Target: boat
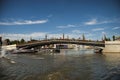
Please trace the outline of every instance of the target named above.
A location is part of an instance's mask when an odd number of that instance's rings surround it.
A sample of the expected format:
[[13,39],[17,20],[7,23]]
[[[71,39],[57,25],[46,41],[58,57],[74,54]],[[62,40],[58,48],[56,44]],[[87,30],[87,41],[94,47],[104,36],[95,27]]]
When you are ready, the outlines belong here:
[[101,48],[95,48],[94,51],[96,53],[102,53],[103,49]]
[[60,53],[60,49],[53,49],[53,52],[56,53]]

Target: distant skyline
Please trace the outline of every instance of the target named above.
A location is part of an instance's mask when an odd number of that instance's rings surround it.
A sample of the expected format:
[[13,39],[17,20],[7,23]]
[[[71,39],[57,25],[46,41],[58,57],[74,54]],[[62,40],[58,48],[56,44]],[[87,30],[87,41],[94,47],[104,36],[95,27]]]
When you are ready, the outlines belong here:
[[48,36],[48,38],[52,38],[57,37],[57,38],[62,37],[62,35],[64,32],[66,39],[68,35],[70,39],[71,38],[77,38],[82,37],[82,34],[85,34],[85,37],[88,39],[97,40],[101,40],[104,34],[109,37],[111,38],[113,35],[120,36],[120,0],[0,0],[0,35],[3,36],[4,39],[8,38],[12,40],[24,38],[25,40],[29,40],[31,36],[34,39],[41,39],[45,38],[46,33]]

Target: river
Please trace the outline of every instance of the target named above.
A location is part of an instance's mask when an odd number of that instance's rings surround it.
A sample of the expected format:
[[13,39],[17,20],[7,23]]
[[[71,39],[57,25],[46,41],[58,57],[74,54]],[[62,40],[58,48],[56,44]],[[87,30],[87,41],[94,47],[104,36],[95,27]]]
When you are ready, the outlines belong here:
[[0,60],[0,80],[120,80],[120,53],[109,53],[97,54],[90,50],[82,50],[62,49],[60,53],[52,54],[46,54],[42,55],[36,54],[7,54],[7,58],[8,57],[17,63],[10,63],[10,61],[6,59],[2,58]]

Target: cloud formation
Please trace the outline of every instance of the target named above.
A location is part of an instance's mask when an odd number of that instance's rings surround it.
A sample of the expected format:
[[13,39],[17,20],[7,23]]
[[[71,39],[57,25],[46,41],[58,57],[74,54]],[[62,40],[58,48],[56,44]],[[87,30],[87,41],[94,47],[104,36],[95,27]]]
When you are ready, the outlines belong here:
[[105,20],[107,21],[99,21],[96,19],[92,19],[92,20],[85,22],[84,21],[84,25],[92,25],[103,24],[113,22],[108,20],[109,21]]
[[57,26],[57,28],[62,28],[60,29],[69,28],[73,28],[77,26],[69,24],[65,26]]
[[103,28],[94,28],[96,29],[92,29],[92,31],[101,31],[105,29]]
[[37,39],[41,39],[46,38],[44,36],[48,33],[46,32],[33,32],[35,33],[26,34],[28,33],[24,34],[20,33],[19,34],[15,33],[6,33],[0,34],[3,38],[3,40],[6,39],[15,40],[19,40],[23,38],[24,39],[28,41],[29,40],[31,39],[29,38]]
[[88,32],[84,31],[83,31],[76,29],[71,31],[73,32],[71,33],[76,34],[88,34],[90,32],[86,31]]
[[84,23],[86,25],[93,25],[97,24],[97,20],[95,19],[93,19],[89,21]]
[[22,20],[24,21],[20,21],[8,22],[0,22],[0,25],[27,25],[36,24],[40,24],[47,23],[49,21],[47,20],[33,20],[35,21],[31,20]]
[[120,27],[115,27],[111,29],[114,29],[112,30],[120,29]]
[[80,30],[73,30],[72,33],[79,33],[77,34],[81,33]]

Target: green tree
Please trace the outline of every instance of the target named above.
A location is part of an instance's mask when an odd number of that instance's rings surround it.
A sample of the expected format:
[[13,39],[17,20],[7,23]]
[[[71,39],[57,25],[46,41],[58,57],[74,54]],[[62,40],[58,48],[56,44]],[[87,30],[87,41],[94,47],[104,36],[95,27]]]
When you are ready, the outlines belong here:
[[19,44],[21,42],[18,40],[13,40],[15,41],[11,41],[11,44]]
[[9,45],[10,43],[10,39],[5,39],[6,44]]
[[25,43],[25,40],[22,38],[20,42],[21,43]]
[[111,39],[109,38],[107,38],[107,41],[111,41]]
[[112,39],[113,37],[113,41],[115,41],[115,35],[113,35]]
[[107,38],[106,36],[105,41],[111,41],[111,40],[108,36]]

